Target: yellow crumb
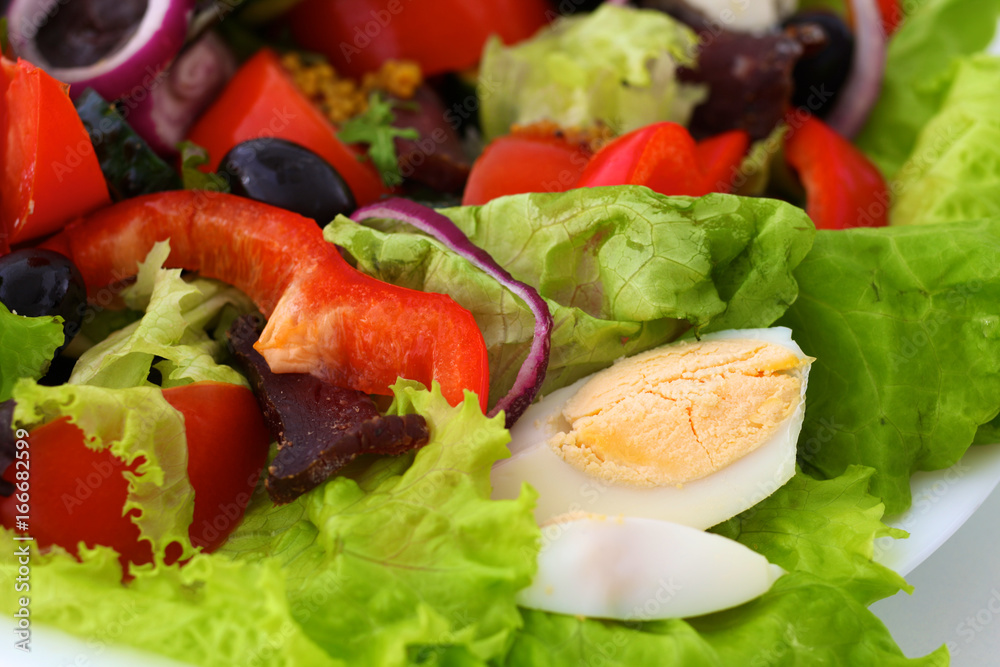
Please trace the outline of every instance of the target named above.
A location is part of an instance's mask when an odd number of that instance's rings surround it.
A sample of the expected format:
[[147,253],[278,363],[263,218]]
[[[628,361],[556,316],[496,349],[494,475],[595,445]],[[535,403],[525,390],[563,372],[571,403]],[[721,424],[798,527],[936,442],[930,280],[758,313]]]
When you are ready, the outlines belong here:
[[350,78],[341,78],[330,64],[318,56],[303,57],[299,52],[289,52],[282,57],[282,65],[291,76],[296,86],[306,97],[310,98],[333,124],[340,125],[353,117],[366,111],[370,94],[377,90],[399,99],[411,99],[423,80],[420,66],[413,61],[399,60],[387,60],[378,71],[367,73],[360,83]]

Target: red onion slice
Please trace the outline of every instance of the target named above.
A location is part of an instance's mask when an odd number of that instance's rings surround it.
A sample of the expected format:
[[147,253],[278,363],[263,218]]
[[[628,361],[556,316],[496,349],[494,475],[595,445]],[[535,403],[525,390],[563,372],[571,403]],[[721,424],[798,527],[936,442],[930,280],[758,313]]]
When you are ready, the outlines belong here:
[[159,72],[177,55],[184,43],[195,0],[148,0],[146,11],[132,35],[116,50],[91,65],[79,67],[55,67],[48,63],[39,50],[35,39],[39,30],[67,0],[13,0],[7,12],[9,37],[16,54],[43,69],[57,80],[70,84],[70,94],[74,99],[89,86],[109,101],[143,90],[147,93],[159,83]]
[[176,145],[184,139],[196,119],[211,103],[236,71],[238,61],[221,39],[209,31],[184,50],[170,66],[161,84],[141,94],[124,98],[121,107],[128,122],[156,153],[164,157],[177,156]]
[[544,380],[548,364],[551,331],[553,323],[551,314],[546,303],[534,288],[516,280],[485,251],[472,243],[452,221],[440,213],[412,201],[401,199],[391,199],[358,209],[351,217],[356,221],[374,218],[390,219],[407,223],[426,233],[471,262],[475,266],[495,279],[525,302],[535,317],[534,335],[528,355],[521,368],[510,391],[494,405],[488,416],[493,416],[504,409],[507,428],[512,426],[535,398]]
[[826,123],[841,135],[849,139],[854,137],[863,127],[879,96],[886,63],[886,37],[883,31],[880,11],[875,0],[849,0],[852,14],[855,43],[851,69],[847,80],[840,91],[836,104],[825,119]]

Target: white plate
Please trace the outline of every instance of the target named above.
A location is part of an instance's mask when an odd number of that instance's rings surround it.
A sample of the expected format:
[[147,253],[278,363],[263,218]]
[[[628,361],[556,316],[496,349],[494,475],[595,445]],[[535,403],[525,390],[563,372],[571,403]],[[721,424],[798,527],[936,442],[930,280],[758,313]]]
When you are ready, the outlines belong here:
[[876,542],[876,560],[904,575],[908,574],[950,538],[972,515],[1000,482],[1000,445],[973,446],[958,464],[942,471],[916,473],[911,479],[913,503],[910,509],[901,514],[885,518],[886,523],[909,532],[911,537],[902,541],[884,537]]

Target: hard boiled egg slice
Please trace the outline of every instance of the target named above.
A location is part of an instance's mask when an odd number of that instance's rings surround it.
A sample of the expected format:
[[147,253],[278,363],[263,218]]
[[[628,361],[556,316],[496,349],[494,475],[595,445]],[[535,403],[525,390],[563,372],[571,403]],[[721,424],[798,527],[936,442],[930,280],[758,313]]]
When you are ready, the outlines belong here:
[[581,512],[662,519],[704,530],[754,505],[783,485],[794,473],[796,444],[804,414],[804,401],[810,360],[793,341],[787,328],[725,331],[704,336],[700,341],[679,342],[636,355],[553,393],[531,407],[511,430],[511,458],[498,462],[491,472],[494,499],[517,498],[523,483],[531,484],[539,493],[535,516],[539,523],[566,513]]
[[763,594],[784,571],[757,553],[733,540],[666,521],[627,517],[612,518],[586,515],[556,520],[542,527],[543,543],[538,559],[538,571],[531,585],[519,593],[517,601],[522,606],[551,612],[621,620],[648,620],[697,616],[737,606]]

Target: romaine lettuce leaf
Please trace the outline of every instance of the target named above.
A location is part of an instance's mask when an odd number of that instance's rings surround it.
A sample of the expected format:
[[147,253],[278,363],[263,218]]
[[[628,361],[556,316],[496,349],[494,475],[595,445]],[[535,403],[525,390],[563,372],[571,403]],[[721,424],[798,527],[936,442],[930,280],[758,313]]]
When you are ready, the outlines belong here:
[[940,110],[920,132],[912,154],[890,183],[894,199],[890,219],[892,225],[963,221],[983,218],[1000,219],[1000,85],[1000,57],[979,55],[960,60]]
[[789,571],[764,596],[736,608],[692,619],[638,623],[603,621],[523,610],[525,625],[505,663],[512,666],[596,664],[630,666],[672,664],[695,665],[758,665],[799,667],[809,665],[947,665],[947,651],[943,648],[922,659],[907,660],[880,621],[865,607],[872,599],[893,594],[906,584],[897,574],[871,561],[875,538],[902,534],[881,524],[882,505],[867,490],[871,469],[852,468],[839,478],[822,482],[799,473],[788,484],[750,510],[713,529],[757,551]]
[[83,353],[74,367],[70,383],[120,388],[151,385],[147,378],[154,363],[162,378],[160,385],[164,388],[200,381],[216,381],[248,386],[242,375],[231,367],[219,363],[225,352],[224,346],[206,333],[205,326],[217,320],[224,308],[233,307],[240,312],[251,312],[254,306],[241,291],[213,280],[199,279],[189,282],[182,279],[180,269],[162,269],[169,253],[169,242],[156,244],[140,267],[135,284],[123,290],[122,296],[128,308],[146,312],[140,319],[115,332]]
[[817,358],[811,369],[806,416],[798,452],[808,468],[830,478],[838,475],[855,462],[875,468],[874,493],[883,499],[890,514],[905,510],[911,503],[909,480],[913,471],[942,469],[956,463],[973,440],[979,426],[996,418],[1000,408],[1000,267],[1000,221],[818,232],[813,250],[795,272],[800,286],[799,298],[779,323],[793,329],[793,336],[806,353]]
[[138,510],[131,520],[139,528],[140,538],[150,541],[155,559],[162,559],[169,544],[177,541],[182,548],[181,559],[195,553],[188,536],[194,508],[194,492],[187,475],[187,455],[184,416],[169,404],[158,388],[140,387],[120,389],[65,384],[55,387],[41,386],[29,380],[20,380],[12,393],[15,401],[14,426],[29,429],[65,416],[83,431],[86,446],[96,451],[106,450],[129,465],[138,461],[134,472],[122,469],[111,474],[121,474],[128,482],[128,496],[121,513]]
[[879,100],[856,142],[879,167],[887,178],[893,177],[910,155],[922,130],[939,109],[952,76],[955,59],[983,50],[993,39],[1000,13],[1000,0],[984,0],[973,2],[966,0],[926,0],[915,3],[904,3],[909,14],[889,44],[885,76]]
[[875,541],[886,537],[905,538],[906,532],[882,524],[884,505],[868,492],[874,469],[852,465],[843,475],[831,480],[819,481],[799,472],[787,483],[762,502],[716,527],[712,531],[738,541],[762,554],[770,561],[789,571],[804,571],[821,577],[824,581],[849,593],[864,605],[895,594],[899,590],[909,588],[904,579],[893,571],[873,561]]
[[45,374],[56,351],[64,341],[62,317],[26,317],[14,314],[0,302],[0,402],[9,399],[15,384],[20,378],[39,379]]
[[[464,207],[441,210],[516,278],[536,287],[547,301],[554,318],[551,355],[543,393],[564,386],[625,356],[674,340],[691,327],[700,332],[736,328],[768,327],[796,297],[796,285],[791,273],[810,247],[814,227],[801,209],[773,200],[711,195],[703,198],[665,197],[638,185],[576,190],[557,194],[529,194],[501,198],[481,207]],[[386,281],[426,291],[446,293],[474,314],[487,342],[491,364],[491,401],[507,392],[530,345],[534,322],[529,310],[486,275],[432,239],[396,223],[368,220],[362,225],[341,217],[325,229],[326,239],[348,249],[364,272]]]
[[560,18],[527,41],[508,47],[495,37],[486,44],[480,66],[478,86],[481,125],[487,141],[507,133],[513,124],[526,124],[549,119],[564,127],[586,127],[600,120],[618,135],[657,121],[670,120],[684,124],[703,97],[702,89],[677,82],[676,67],[694,64],[697,38],[691,30],[662,12],[604,5],[591,14]]

